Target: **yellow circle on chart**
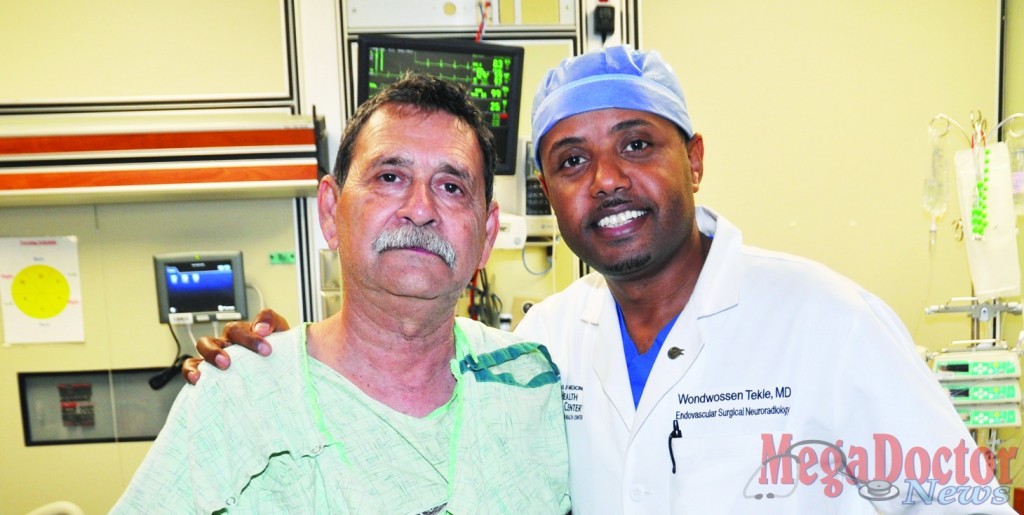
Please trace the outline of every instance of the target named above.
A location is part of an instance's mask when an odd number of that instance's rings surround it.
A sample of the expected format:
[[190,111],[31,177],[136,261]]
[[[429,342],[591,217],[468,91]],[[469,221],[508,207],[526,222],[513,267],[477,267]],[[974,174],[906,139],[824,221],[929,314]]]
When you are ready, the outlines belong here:
[[12,285],[11,296],[16,306],[28,316],[39,319],[47,319],[55,316],[62,312],[69,302],[70,294],[70,288],[67,280],[61,272],[52,267],[45,265],[31,265],[20,271],[14,278]]

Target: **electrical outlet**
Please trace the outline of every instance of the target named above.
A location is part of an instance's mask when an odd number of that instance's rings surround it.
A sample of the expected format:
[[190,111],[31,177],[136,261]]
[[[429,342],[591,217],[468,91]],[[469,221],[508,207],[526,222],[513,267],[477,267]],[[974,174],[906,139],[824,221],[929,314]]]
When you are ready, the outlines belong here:
[[511,315],[512,315],[512,328],[514,329],[522,319],[526,312],[535,304],[541,301],[543,299],[528,297],[514,297],[513,300]]

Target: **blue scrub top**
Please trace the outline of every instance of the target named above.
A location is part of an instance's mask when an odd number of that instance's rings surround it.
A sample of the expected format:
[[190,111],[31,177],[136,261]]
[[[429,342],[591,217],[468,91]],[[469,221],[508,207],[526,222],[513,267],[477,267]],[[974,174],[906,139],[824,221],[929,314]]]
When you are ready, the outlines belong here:
[[616,301],[616,308],[627,369],[635,407],[637,407],[655,361],[666,338],[680,314],[674,317],[660,330],[651,347],[647,352],[640,354],[637,350],[636,346],[628,333],[621,309]]

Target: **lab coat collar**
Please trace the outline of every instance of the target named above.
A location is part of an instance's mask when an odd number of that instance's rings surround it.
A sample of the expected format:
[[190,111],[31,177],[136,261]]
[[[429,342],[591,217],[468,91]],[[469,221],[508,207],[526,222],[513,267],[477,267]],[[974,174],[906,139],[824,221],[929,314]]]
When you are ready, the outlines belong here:
[[696,219],[700,232],[712,238],[712,245],[691,298],[691,303],[697,301],[698,318],[710,316],[735,306],[739,303],[740,287],[745,270],[742,259],[743,249],[742,234],[738,228],[709,208],[701,206],[696,209]]

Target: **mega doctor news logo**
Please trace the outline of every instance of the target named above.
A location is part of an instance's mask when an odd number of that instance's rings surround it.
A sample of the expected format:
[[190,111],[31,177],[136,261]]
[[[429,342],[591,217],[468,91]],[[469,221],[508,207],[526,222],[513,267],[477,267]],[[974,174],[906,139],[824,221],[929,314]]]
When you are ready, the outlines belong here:
[[826,496],[836,498],[848,488],[854,488],[861,497],[873,501],[888,501],[898,499],[903,505],[959,505],[970,506],[1004,504],[1009,501],[1009,490],[1010,476],[1010,463],[1017,455],[1017,448],[1001,448],[996,452],[984,447],[971,448],[962,440],[954,447],[941,447],[932,451],[919,447],[904,448],[893,435],[875,433],[871,443],[865,446],[846,445],[844,441],[803,440],[795,441],[792,434],[762,434],[761,464],[747,482],[743,496],[752,499],[783,498],[793,494],[797,487],[821,487]]

